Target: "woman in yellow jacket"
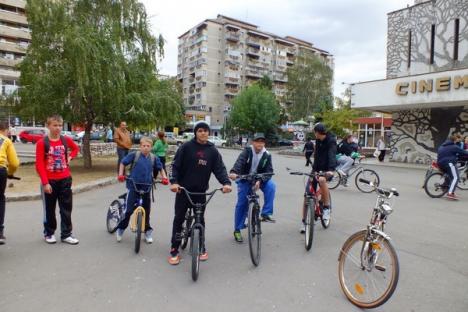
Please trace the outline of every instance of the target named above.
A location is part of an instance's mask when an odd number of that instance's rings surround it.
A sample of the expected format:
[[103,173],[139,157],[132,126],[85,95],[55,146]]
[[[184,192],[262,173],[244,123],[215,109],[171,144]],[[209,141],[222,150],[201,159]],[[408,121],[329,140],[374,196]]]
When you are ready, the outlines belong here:
[[4,227],[5,205],[5,193],[7,178],[8,176],[12,176],[19,166],[19,161],[13,144],[7,136],[8,126],[5,122],[0,122],[0,245],[5,243],[5,238],[3,233]]

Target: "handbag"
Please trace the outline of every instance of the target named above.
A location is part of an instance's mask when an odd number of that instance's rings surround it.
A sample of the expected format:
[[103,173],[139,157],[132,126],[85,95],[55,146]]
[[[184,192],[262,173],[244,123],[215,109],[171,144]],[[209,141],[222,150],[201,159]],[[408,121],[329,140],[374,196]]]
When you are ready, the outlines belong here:
[[381,152],[377,149],[376,149],[373,154],[373,155],[375,158],[379,157]]

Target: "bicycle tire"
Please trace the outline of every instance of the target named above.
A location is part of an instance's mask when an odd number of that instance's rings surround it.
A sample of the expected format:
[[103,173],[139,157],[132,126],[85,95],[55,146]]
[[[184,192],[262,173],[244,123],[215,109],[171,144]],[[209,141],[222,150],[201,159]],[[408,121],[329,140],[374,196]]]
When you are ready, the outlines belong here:
[[195,228],[192,230],[191,241],[192,239],[191,244],[192,266],[191,270],[192,280],[196,282],[199,276],[200,257],[202,245],[201,241],[200,228]]
[[331,218],[332,208],[332,204],[331,195],[329,191],[329,205],[330,213],[330,217],[326,222],[323,218],[323,208],[321,205],[322,211],[322,212],[320,216],[320,220],[323,228],[326,229],[330,226]]
[[115,232],[120,221],[120,217],[122,210],[122,205],[120,201],[118,200],[114,200],[110,205],[107,210],[106,223],[107,231],[111,234]]
[[432,198],[439,198],[445,195],[448,191],[448,187],[445,187],[441,186],[445,181],[445,176],[443,173],[439,172],[434,172],[428,176],[425,181],[424,185],[424,189],[427,195]]
[[259,216],[259,209],[258,205],[254,203],[249,203],[248,220],[248,226],[249,248],[250,254],[252,262],[254,266],[258,266],[260,262],[261,254],[261,222]]
[[457,189],[458,188],[462,190],[468,190],[468,171],[466,170],[460,174],[459,181],[457,185]]
[[328,188],[330,189],[334,189],[338,187],[341,183],[341,179],[342,179],[341,175],[338,171],[334,171],[333,176],[331,180],[327,182],[328,184]]
[[307,202],[306,210],[305,223],[305,248],[308,252],[311,249],[313,241],[314,234],[315,214],[314,208],[315,204],[314,205],[314,200],[310,199]]
[[371,186],[365,183],[359,182],[359,179],[362,178],[366,180],[371,181],[377,188],[380,184],[380,178],[376,171],[369,169],[364,169],[358,173],[355,178],[355,182],[356,186],[361,192],[366,193],[370,193],[374,191],[374,187]]
[[142,228],[142,220],[143,216],[141,211],[138,211],[136,215],[136,229],[135,240],[134,249],[135,253],[139,253],[140,249],[141,240]]
[[[341,288],[348,300],[358,307],[367,309],[379,307],[391,298],[397,286],[399,277],[399,263],[397,254],[391,242],[380,235],[376,234],[378,243],[370,243],[366,241],[367,230],[362,230],[350,236],[343,245],[340,251],[338,272],[338,276]],[[378,293],[382,293],[374,299],[364,300],[364,294],[371,291],[371,284],[374,289],[378,290],[377,285],[378,281],[374,281],[388,271],[387,268],[378,263],[382,260],[385,250],[388,250],[389,258],[391,261],[391,268],[389,278],[381,278],[382,281],[388,282],[388,286]],[[366,246],[372,246],[372,251],[377,250],[372,257],[376,257],[372,269],[363,268],[361,264],[362,259],[361,254],[366,251]],[[352,281],[345,278],[345,271],[347,262],[351,262],[359,274],[365,277],[358,280],[357,274],[353,272],[350,276],[356,276],[356,280]],[[357,256],[352,256],[350,250],[356,245]],[[376,244],[377,248],[373,249]]]
[[193,219],[191,216],[189,219],[185,219],[185,220],[181,233],[182,237],[181,238],[181,248],[183,251],[186,247],[189,241],[190,235],[190,231],[192,224]]

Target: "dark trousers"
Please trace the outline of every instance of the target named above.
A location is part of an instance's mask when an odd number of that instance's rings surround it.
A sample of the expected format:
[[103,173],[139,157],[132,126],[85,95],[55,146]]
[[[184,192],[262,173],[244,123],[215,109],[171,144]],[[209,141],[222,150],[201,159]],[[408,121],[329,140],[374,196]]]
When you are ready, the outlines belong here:
[[[183,192],[176,194],[175,207],[175,214],[173,222],[173,226],[171,242],[171,248],[178,249],[180,245],[181,241],[181,231],[183,223],[185,220],[185,215],[188,209],[191,205],[186,196]],[[191,198],[194,203],[204,203],[206,200],[206,196],[192,196]],[[203,207],[203,211],[202,218],[201,222],[203,226],[205,226],[204,217],[205,207]]]
[[306,166],[309,166],[309,163],[312,167],[312,163],[311,159],[310,159],[313,153],[311,152],[306,152],[305,154],[306,162]]
[[[124,219],[121,220],[118,226],[119,229],[125,230],[128,226],[130,218],[136,208],[137,208],[139,195],[133,190],[128,190],[126,199],[126,203],[124,213],[125,214]],[[150,192],[148,192],[143,195],[143,201],[142,205],[145,211],[145,232],[153,230],[150,225],[151,202],[150,201]]]
[[6,202],[5,196],[5,192],[7,181],[7,169],[2,167],[0,167],[0,233],[2,233],[4,228],[5,207],[5,200]]
[[124,148],[117,147],[118,162],[117,165],[117,172],[119,172],[119,167],[122,160],[129,152],[129,150]]
[[[158,157],[162,164],[162,167],[164,171],[166,174],[167,176],[166,163],[166,156],[158,156]],[[158,174],[154,174],[155,178],[157,175]]]
[[381,150],[379,156],[378,155],[378,159],[380,162],[384,161],[385,156],[386,152],[386,150]]
[[44,226],[44,235],[47,236],[53,235],[57,227],[56,214],[56,205],[58,200],[61,223],[61,238],[63,239],[69,237],[72,233],[72,223],[71,219],[72,207],[72,178],[68,177],[60,180],[49,180],[49,183],[52,187],[52,193],[50,194],[44,193],[42,186],[41,190],[44,208],[44,218],[43,222]]

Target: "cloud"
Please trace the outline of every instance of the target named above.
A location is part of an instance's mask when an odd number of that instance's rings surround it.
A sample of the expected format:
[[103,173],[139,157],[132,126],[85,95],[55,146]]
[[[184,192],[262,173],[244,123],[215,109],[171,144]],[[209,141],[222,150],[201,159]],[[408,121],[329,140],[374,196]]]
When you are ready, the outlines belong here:
[[165,57],[158,66],[162,74],[175,75],[177,70],[177,53],[178,37],[186,31],[207,18],[215,18],[218,13],[242,20],[259,26],[262,30],[283,36],[290,35],[311,42],[317,47],[328,51],[334,55],[335,59],[334,93],[339,96],[346,87],[342,82],[347,83],[385,78],[386,62],[387,13],[400,9],[405,8],[407,4],[413,4],[412,0],[303,0],[238,0],[234,2],[225,0],[167,1],[143,0],[155,34],[162,34],[166,40]]

